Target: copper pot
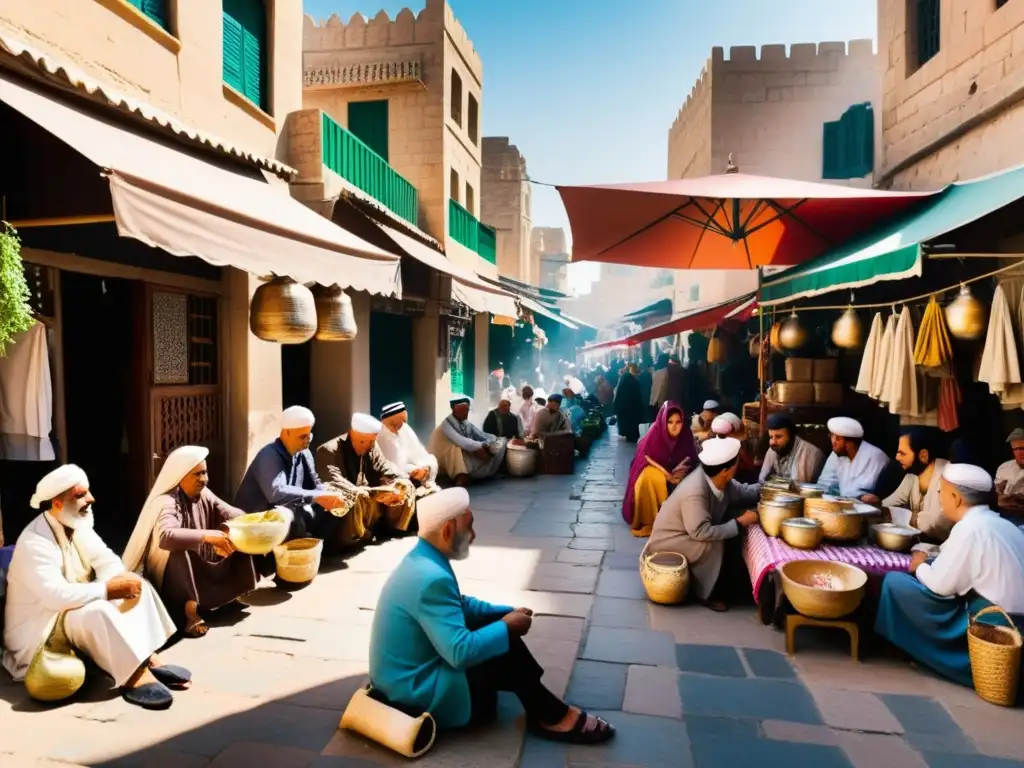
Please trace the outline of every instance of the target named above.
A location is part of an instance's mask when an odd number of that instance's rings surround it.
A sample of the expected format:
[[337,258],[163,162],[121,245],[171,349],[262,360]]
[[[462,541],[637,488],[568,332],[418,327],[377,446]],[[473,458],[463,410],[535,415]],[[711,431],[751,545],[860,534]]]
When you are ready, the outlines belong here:
[[317,318],[316,303],[310,289],[288,277],[276,277],[256,288],[250,306],[250,329],[255,336],[263,340],[287,344],[299,344],[310,340],[317,331]]
[[987,311],[983,304],[973,297],[967,285],[962,285],[958,296],[945,310],[947,323],[951,334],[958,339],[973,340],[980,338],[986,331]]
[[319,341],[349,341],[355,338],[358,332],[351,299],[337,284],[328,287],[316,286],[314,293],[317,317],[317,327],[315,335],[315,339]]
[[850,306],[833,325],[831,337],[836,347],[843,349],[859,349],[863,344],[863,326],[859,317],[854,309]]

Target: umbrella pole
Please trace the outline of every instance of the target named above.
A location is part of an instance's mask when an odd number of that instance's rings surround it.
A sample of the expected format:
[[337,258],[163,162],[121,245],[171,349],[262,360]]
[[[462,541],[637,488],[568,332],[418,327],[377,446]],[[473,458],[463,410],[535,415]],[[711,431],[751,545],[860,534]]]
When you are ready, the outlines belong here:
[[759,419],[760,433],[764,434],[767,412],[767,407],[764,378],[765,374],[765,333],[763,308],[760,304],[760,293],[763,278],[762,267],[757,267],[757,292],[756,296],[758,303],[759,332],[758,369],[759,391]]

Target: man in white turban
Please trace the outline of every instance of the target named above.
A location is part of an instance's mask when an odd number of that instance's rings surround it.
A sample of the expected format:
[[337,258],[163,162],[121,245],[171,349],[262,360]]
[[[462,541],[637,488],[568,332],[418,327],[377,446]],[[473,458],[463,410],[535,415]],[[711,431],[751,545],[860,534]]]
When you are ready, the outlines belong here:
[[[200,612],[215,611],[257,588],[260,577],[273,574],[275,569],[273,555],[256,557],[236,551],[224,528],[227,522],[244,514],[242,510],[225,503],[208,488],[207,448],[184,445],[168,455],[143,509],[122,559],[127,571],[141,573],[156,586],[175,619],[190,638],[206,635],[207,625]],[[282,507],[281,511],[291,518],[292,512]]]
[[[934,559],[926,552],[914,552],[908,573],[894,572],[887,574],[883,582],[875,628],[876,632],[936,672],[965,686],[973,685],[967,638],[969,618],[993,603],[1009,613],[1018,627],[1024,622],[1024,532],[1011,522],[1002,518],[989,507],[994,487],[991,476],[982,468],[965,464],[947,464],[942,471],[939,494],[942,512],[952,523],[952,530]],[[980,621],[989,622],[993,617],[983,616]],[[1003,623],[999,615],[994,623]]]
[[[725,611],[746,575],[739,546],[726,547],[726,542],[737,543],[740,533],[758,520],[757,512],[751,509],[759,500],[760,486],[740,484],[734,480],[741,446],[740,441],[728,437],[706,441],[698,457],[701,468],[690,473],[669,496],[657,514],[647,548],[650,553],[671,552],[683,555],[689,564],[694,593],[709,608],[717,612]],[[738,509],[747,510],[736,516]]]
[[415,490],[400,468],[390,462],[384,455],[377,441],[383,427],[380,421],[370,415],[359,413],[352,415],[350,431],[319,446],[316,453],[317,473],[328,482],[328,487],[342,496],[350,508],[345,518],[339,543],[346,547],[369,542],[376,535],[401,534],[409,531],[414,521],[416,498]]
[[816,483],[828,487],[831,494],[855,499],[873,495],[879,479],[889,463],[889,457],[880,449],[863,439],[864,429],[857,420],[846,417],[836,417],[828,420],[827,425],[830,435],[832,450]]
[[521,639],[531,628],[533,612],[528,609],[490,604],[462,594],[450,562],[467,559],[475,536],[468,494],[464,488],[451,488],[420,501],[419,542],[390,574],[378,600],[371,631],[369,673],[373,687],[391,703],[405,710],[429,711],[441,729],[452,729],[493,720],[497,712],[497,691],[511,691],[521,700],[530,729],[541,738],[579,744],[606,742],[615,732],[607,722],[564,703],[542,685],[543,671]]
[[452,397],[449,402],[452,411],[432,433],[428,446],[429,452],[437,457],[440,470],[461,487],[473,480],[484,480],[497,474],[503,468],[508,441],[491,434],[486,433],[469,420],[471,400],[468,396],[459,394]]
[[279,438],[261,448],[249,466],[236,492],[234,506],[247,513],[262,512],[281,507],[291,510],[294,516],[289,533],[289,539],[311,537],[323,539],[329,546],[338,537],[342,528],[342,519],[348,511],[349,503],[338,494],[327,489],[317,474],[313,457],[309,448],[313,437],[314,414],[303,406],[291,406],[282,412],[282,426]]
[[408,423],[408,411],[404,402],[399,401],[385,406],[381,412],[381,421],[383,428],[377,438],[377,443],[386,459],[399,468],[417,489],[417,496],[421,497],[436,492],[439,488],[436,483],[438,471],[438,463],[436,458],[426,450],[413,429]]
[[86,655],[111,677],[126,701],[148,709],[165,709],[174,700],[169,688],[188,688],[192,676],[187,670],[163,663],[155,654],[175,632],[175,625],[153,588],[138,576],[125,570],[120,559],[107,547],[93,529],[93,499],[86,474],[76,465],[64,465],[40,479],[30,503],[34,509],[45,508],[19,535],[7,575],[7,596],[4,632],[4,666],[17,681],[23,679],[34,657],[53,635],[64,633],[72,648]]

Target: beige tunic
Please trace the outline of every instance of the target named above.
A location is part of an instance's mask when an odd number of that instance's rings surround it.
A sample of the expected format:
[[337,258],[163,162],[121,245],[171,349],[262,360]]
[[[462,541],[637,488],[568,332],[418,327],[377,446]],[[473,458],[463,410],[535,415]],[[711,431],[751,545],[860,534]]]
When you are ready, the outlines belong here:
[[769,449],[766,453],[759,478],[763,484],[771,475],[779,475],[801,483],[814,483],[819,476],[825,460],[823,452],[815,446],[799,437],[795,437],[793,448],[787,456],[781,458],[774,449]]
[[[927,539],[941,543],[945,541],[953,524],[942,512],[939,497],[940,483],[943,470],[948,462],[940,459],[935,461],[934,468],[926,494],[921,493],[918,475],[908,473],[893,494],[882,500],[882,505],[893,510],[904,510],[909,513],[908,525],[920,530]],[[894,522],[902,522],[897,515],[893,514]]]
[[696,594],[702,600],[708,599],[718,579],[724,554],[724,541],[738,535],[740,531],[738,523],[729,517],[729,507],[735,504],[756,505],[759,495],[759,486],[743,484],[733,481],[720,494],[712,486],[703,469],[698,468],[679,484],[662,506],[656,517],[647,548],[649,553],[670,552],[681,554],[687,559]]
[[1013,496],[1017,496],[1024,495],[1024,469],[1019,466],[1015,460],[1011,459],[998,467],[995,477],[995,484],[998,490],[1001,485],[1005,483],[1005,487],[998,491],[1004,495]]

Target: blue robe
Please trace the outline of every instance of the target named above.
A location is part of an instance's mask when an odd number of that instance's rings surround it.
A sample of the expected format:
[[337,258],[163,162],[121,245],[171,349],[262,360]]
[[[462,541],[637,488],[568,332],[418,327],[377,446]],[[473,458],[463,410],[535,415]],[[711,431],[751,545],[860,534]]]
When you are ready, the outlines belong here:
[[314,459],[309,449],[290,455],[279,438],[265,446],[257,453],[241,481],[233,505],[248,513],[266,511],[276,506],[281,506],[296,510],[305,505],[312,505],[315,499],[323,493],[324,487],[316,473]]
[[509,652],[509,636],[506,626],[500,619],[514,608],[494,605],[461,594],[457,580],[448,559],[430,544],[421,539],[388,578],[378,601],[371,632],[369,671],[372,685],[390,701],[404,709],[430,712],[440,728],[458,728],[469,723],[471,715],[470,691],[465,670]]
[[[969,617],[992,603],[974,592],[966,597],[943,597],[931,591],[914,576],[907,573],[892,572],[887,574],[883,582],[876,621],[875,631],[918,661],[943,676],[965,686],[973,687],[967,639]],[[980,620],[994,624],[1006,625],[1002,616],[989,614]],[[1017,627],[1024,627],[1024,616],[1012,616]]]

